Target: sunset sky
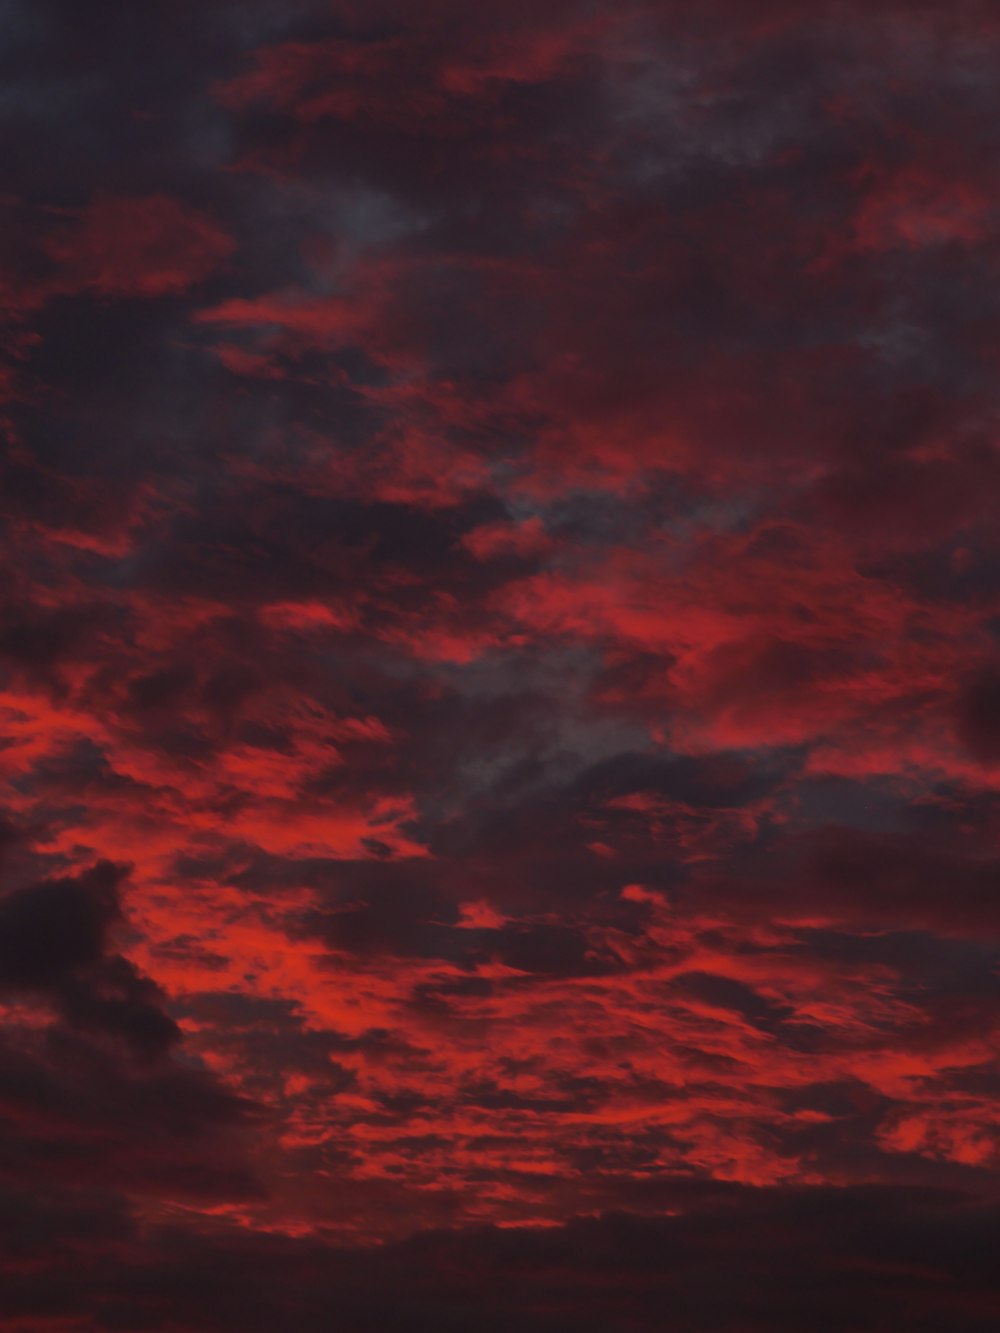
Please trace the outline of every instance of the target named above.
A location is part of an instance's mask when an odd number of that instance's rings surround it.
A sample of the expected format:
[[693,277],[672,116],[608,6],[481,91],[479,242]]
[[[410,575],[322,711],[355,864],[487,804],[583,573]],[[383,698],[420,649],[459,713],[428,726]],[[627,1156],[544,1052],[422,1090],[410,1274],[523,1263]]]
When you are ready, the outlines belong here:
[[1000,1326],[1000,447],[1000,6],[963,0],[0,0],[0,418],[0,1333],[995,1333]]

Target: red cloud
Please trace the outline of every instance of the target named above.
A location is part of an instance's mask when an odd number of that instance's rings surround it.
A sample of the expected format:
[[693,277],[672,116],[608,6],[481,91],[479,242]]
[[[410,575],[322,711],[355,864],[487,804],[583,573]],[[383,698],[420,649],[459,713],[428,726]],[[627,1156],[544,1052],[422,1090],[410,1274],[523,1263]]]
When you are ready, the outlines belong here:
[[68,291],[93,291],[109,297],[151,298],[181,294],[216,271],[234,253],[234,240],[206,215],[163,193],[134,198],[100,193],[71,221],[49,232],[42,242],[48,257],[60,267],[56,287]]

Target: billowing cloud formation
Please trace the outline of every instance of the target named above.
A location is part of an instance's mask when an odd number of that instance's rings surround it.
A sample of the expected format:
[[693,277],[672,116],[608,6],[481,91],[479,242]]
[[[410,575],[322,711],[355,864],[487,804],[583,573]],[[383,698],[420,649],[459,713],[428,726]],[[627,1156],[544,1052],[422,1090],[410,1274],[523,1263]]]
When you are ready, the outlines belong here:
[[1000,996],[1000,549],[996,535],[998,22],[977,0],[826,4],[405,0],[220,0],[211,6],[7,1],[4,22],[0,542],[0,1008],[2,1330],[145,1328],[197,1333],[636,1330],[712,1333],[995,1329],[1000,1311],[990,1245],[997,1226]]

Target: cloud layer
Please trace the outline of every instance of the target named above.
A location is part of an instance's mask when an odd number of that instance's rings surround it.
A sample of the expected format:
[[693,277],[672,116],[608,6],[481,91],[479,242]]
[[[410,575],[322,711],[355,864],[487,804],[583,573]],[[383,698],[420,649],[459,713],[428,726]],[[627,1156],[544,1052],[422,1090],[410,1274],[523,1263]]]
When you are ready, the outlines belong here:
[[0,1327],[5,1333],[457,1330],[627,1333],[744,1333],[995,1329],[1000,999],[1000,548],[995,525],[1000,24],[977,0],[866,3],[453,0],[219,0],[211,5],[6,0],[2,124],[0,606],[0,1107]]

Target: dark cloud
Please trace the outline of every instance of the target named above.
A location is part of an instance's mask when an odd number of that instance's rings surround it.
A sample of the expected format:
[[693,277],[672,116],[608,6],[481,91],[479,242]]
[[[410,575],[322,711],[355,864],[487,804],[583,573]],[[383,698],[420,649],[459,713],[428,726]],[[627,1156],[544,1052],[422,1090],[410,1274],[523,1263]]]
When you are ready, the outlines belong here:
[[[800,1328],[877,1330],[893,1319],[922,1332],[946,1324],[962,1333],[981,1333],[996,1313],[989,1238],[996,1221],[994,1205],[945,1191],[788,1189],[766,1198],[738,1189],[691,1195],[680,1181],[673,1192],[681,1213],[664,1219],[609,1214],[552,1230],[430,1232],[376,1251],[327,1248],[313,1240],[270,1237],[203,1238],[196,1244],[181,1230],[160,1228],[145,1235],[127,1272],[99,1259],[88,1273],[80,1257],[70,1259],[47,1304],[55,1310],[87,1309],[112,1327],[171,1318],[194,1330],[265,1329],[290,1314],[302,1330],[321,1329],[334,1317],[350,1331],[480,1327],[503,1333],[516,1327],[552,1333],[567,1329],[660,1328],[665,1307],[683,1333]],[[82,1221],[68,1204],[47,1225],[73,1234]],[[24,1294],[34,1289],[23,1277],[12,1290]],[[726,1282],[713,1275],[725,1264]]]
[[994,763],[1000,756],[1000,670],[995,666],[987,666],[962,685],[957,702],[956,723],[959,738],[974,758],[983,763]]
[[178,1026],[163,1010],[163,990],[125,958],[109,952],[110,934],[122,918],[120,890],[129,868],[104,861],[77,875],[42,881],[0,896],[0,993],[38,993],[49,998],[70,1026],[121,1038],[134,1053],[149,1057],[163,1054],[181,1036]]
[[72,973],[101,961],[110,925],[121,913],[118,890],[127,870],[105,861],[76,877],[52,880],[12,892],[0,900],[0,983],[8,988],[52,987]]

